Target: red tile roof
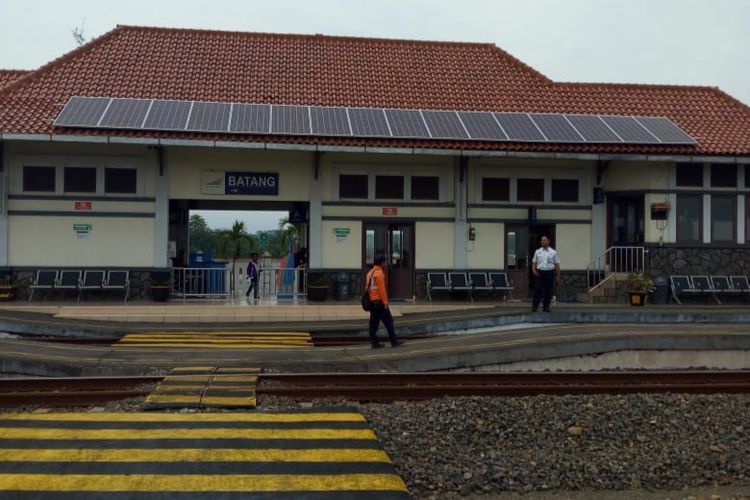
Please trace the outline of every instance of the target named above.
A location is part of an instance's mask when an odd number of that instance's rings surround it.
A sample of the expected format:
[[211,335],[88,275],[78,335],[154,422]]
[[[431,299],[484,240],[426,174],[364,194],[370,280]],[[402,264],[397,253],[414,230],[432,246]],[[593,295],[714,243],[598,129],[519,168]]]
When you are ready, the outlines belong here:
[[24,70],[0,69],[0,89],[14,82],[27,74],[31,71]]
[[342,138],[269,137],[121,131],[67,130],[63,133],[167,137],[245,141],[465,149],[490,149],[524,151],[578,151],[750,155],[750,108],[717,89],[709,87],[556,83],[492,44],[419,41],[212,31],[121,26],[0,89],[0,133],[61,133],[50,125],[71,95],[155,98],[257,103],[495,111],[562,112],[666,116],[698,140],[698,146],[585,145],[496,143],[465,141],[431,141]]

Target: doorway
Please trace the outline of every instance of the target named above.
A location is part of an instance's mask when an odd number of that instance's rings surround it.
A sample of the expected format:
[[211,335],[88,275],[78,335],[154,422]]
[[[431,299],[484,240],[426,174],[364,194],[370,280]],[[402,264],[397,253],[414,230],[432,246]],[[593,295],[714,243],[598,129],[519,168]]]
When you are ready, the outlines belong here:
[[645,227],[644,216],[644,195],[620,195],[613,193],[607,193],[608,205],[608,247],[617,246],[639,246],[643,244],[644,240]]
[[364,241],[363,247],[364,251],[362,260],[364,276],[371,268],[376,255],[384,255],[389,263],[386,272],[386,282],[389,298],[407,300],[411,300],[414,296],[415,267],[414,256],[414,225],[410,223],[364,223],[363,237]]
[[513,282],[515,297],[529,298],[533,289],[533,275],[531,269],[531,260],[535,251],[540,245],[541,236],[547,236],[550,240],[550,246],[554,248],[555,242],[555,224],[531,224],[529,225],[506,225],[505,232],[505,269],[509,279]]

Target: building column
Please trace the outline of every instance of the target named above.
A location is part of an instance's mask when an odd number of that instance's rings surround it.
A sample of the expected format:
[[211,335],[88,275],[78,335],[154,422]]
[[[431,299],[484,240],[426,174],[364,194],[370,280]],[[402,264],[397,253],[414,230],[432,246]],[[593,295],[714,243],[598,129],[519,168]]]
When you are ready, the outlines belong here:
[[8,217],[7,213],[8,193],[8,172],[9,166],[8,155],[4,141],[0,141],[0,267],[8,266],[8,252],[9,248],[8,233]]
[[154,228],[154,267],[159,268],[163,268],[170,267],[171,263],[169,259],[168,251],[169,229],[169,192],[168,171],[167,150],[161,146],[156,149],[156,159],[155,166],[156,170],[155,187],[155,200],[154,209],[155,213]]
[[310,269],[322,269],[322,174],[320,166],[321,161],[321,153],[317,152],[313,154],[313,172],[310,190],[309,221],[309,233],[308,256]]
[[469,169],[469,163],[468,158],[462,156],[456,158],[454,162],[455,207],[454,242],[454,269],[459,270],[466,269],[467,263],[467,233],[468,229],[467,218],[467,192]]

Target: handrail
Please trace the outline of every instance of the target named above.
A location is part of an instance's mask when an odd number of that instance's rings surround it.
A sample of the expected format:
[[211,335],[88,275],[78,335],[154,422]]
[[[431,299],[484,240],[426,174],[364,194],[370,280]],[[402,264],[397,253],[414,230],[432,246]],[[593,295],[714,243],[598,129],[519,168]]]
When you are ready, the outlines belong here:
[[645,269],[645,255],[646,251],[645,247],[639,246],[614,246],[609,248],[590,262],[587,268],[587,282],[589,289],[589,294],[614,277],[618,273],[624,273],[643,272]]

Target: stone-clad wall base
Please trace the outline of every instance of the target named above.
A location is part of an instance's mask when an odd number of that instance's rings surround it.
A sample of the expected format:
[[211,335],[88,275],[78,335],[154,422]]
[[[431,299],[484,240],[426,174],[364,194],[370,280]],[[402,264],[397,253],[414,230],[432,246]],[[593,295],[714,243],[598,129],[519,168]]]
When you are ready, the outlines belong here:
[[744,248],[685,248],[663,247],[648,247],[649,272],[655,277],[660,276],[668,277],[672,275],[750,275],[750,249]]

